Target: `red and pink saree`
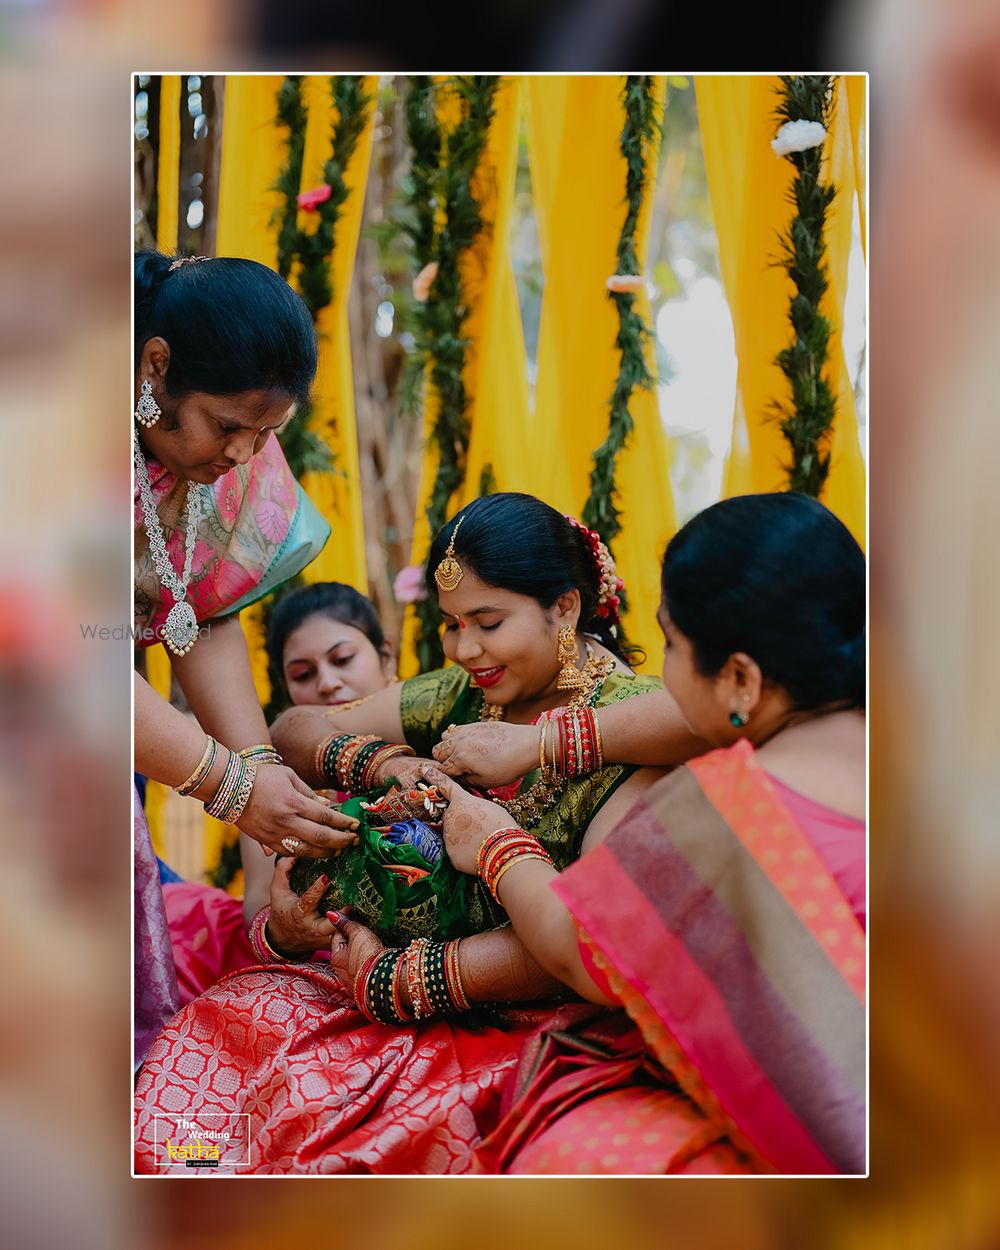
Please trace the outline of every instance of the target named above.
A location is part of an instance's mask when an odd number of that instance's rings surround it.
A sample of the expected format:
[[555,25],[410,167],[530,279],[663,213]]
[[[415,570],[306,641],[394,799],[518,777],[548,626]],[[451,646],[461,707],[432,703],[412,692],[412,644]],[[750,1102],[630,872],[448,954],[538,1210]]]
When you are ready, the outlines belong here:
[[526,1173],[863,1173],[865,1169],[865,934],[848,898],[865,863],[864,825],[840,818],[840,844],[831,846],[830,820],[823,821],[822,856],[807,827],[794,819],[782,788],[759,766],[750,745],[744,742],[693,761],[654,786],[603,844],[563,873],[553,886],[577,922],[582,951],[594,975],[626,1009],[628,1019],[603,1016],[555,1031],[548,1027],[530,1040],[505,1095],[500,1123],[476,1151],[475,1171]]

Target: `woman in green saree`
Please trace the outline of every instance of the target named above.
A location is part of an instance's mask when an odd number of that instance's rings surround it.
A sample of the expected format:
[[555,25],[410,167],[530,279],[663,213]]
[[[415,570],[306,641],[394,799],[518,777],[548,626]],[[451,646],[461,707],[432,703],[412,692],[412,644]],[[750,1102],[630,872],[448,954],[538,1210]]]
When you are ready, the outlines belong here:
[[[154,1043],[137,1083],[137,1169],[165,1169],[163,1116],[251,1115],[249,1161],[232,1159],[232,1169],[247,1172],[461,1172],[469,1167],[475,1146],[496,1120],[500,1090],[515,1065],[522,1038],[553,1011],[553,996],[566,991],[523,950],[487,893],[478,890],[465,910],[468,937],[421,944],[406,963],[371,931],[351,946],[356,966],[337,974],[318,965],[294,966],[303,950],[271,950],[275,965],[231,975],[183,1010]],[[345,786],[360,750],[370,748],[369,788],[393,777],[412,785],[450,725],[487,719],[532,724],[545,754],[547,716],[561,706],[599,707],[659,688],[658,680],[634,675],[615,637],[617,582],[608,556],[591,534],[531,496],[498,493],[472,502],[437,534],[428,559],[428,580],[444,615],[444,651],[454,666],[385,689],[349,709],[292,708],[273,726],[273,740],[290,766],[309,784]],[[577,860],[587,839],[611,828],[659,775],[655,770],[614,765],[555,785],[536,769],[497,794],[515,824],[531,827],[558,868]],[[356,745],[368,733],[381,743],[406,744],[414,757],[395,755],[379,761],[375,744]],[[687,758],[698,746],[677,715],[675,763]],[[545,1003],[527,1008],[472,1010],[462,1025],[454,1017],[475,1003]],[[377,964],[387,973],[377,984],[362,984],[358,973]],[[394,920],[406,930],[405,897]]]

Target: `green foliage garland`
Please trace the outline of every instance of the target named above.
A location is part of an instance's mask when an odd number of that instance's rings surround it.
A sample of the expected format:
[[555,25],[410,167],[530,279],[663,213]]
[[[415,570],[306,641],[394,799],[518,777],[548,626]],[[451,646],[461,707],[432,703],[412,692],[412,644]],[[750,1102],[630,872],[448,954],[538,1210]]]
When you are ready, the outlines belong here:
[[[589,496],[582,512],[582,522],[598,532],[610,551],[622,527],[617,502],[616,468],[618,456],[626,445],[634,427],[629,405],[633,389],[650,389],[655,380],[647,365],[646,350],[652,332],[636,308],[636,294],[608,292],[618,311],[619,326],[615,342],[621,360],[611,398],[608,436],[593,454]],[[647,183],[648,153],[659,132],[653,76],[627,76],[622,96],[626,120],[618,142],[626,164],[626,213],[617,244],[617,274],[637,275],[641,272],[636,253],[636,232]]]
[[[830,323],[819,310],[828,286],[825,231],[826,215],[836,195],[836,186],[822,180],[823,145],[785,155],[797,172],[788,197],[796,210],[787,231],[780,235],[781,263],[796,287],[788,313],[793,332],[793,341],[774,358],[791,386],[791,403],[774,402],[773,410],[793,456],[788,470],[788,489],[818,498],[830,470],[829,438],[836,415],[836,397],[822,373],[828,361]],[[782,90],[776,116],[781,122],[804,120],[819,123],[828,130],[833,98],[833,77],[819,75],[781,76]]]
[[277,111],[276,124],[287,131],[287,157],[273,189],[281,195],[284,206],[275,213],[274,224],[278,224],[277,247],[277,266],[280,276],[287,281],[295,258],[298,235],[298,211],[297,198],[301,185],[307,116],[302,97],[302,77],[297,74],[285,77],[277,96]]
[[[277,96],[277,123],[288,131],[286,160],[274,188],[283,196],[283,207],[276,212],[278,271],[287,281],[297,260],[299,289],[314,321],[333,299],[331,268],[336,226],[349,193],[344,176],[365,127],[373,98],[365,93],[360,76],[342,75],[330,77],[331,96],[337,113],[332,132],[332,153],[323,170],[324,182],[332,189],[329,198],[317,207],[318,222],[317,230],[310,232],[298,228],[298,197],[301,187],[307,115],[303,102],[301,76],[286,76]],[[334,462],[327,444],[309,428],[309,409],[300,412],[281,436],[282,448],[297,480],[310,471],[330,471]]]
[[[461,118],[443,140],[444,159],[436,161],[431,149],[440,150],[442,142],[435,115],[433,88],[427,78],[414,79],[406,110],[408,134],[414,150],[409,197],[411,212],[408,225],[414,245],[414,258],[421,268],[434,259],[438,266],[427,300],[413,310],[414,360],[421,377],[428,376],[438,400],[431,439],[438,452],[437,470],[425,512],[431,536],[445,523],[451,498],[464,480],[469,439],[468,400],[463,377],[468,342],[462,329],[470,311],[462,291],[460,260],[464,253],[475,246],[483,234],[483,223],[473,191],[473,181],[485,147],[499,81],[498,76],[461,76],[449,80],[446,88],[457,93],[462,105]],[[433,595],[414,604],[418,625],[416,648],[420,672],[440,666],[444,659],[439,633],[440,615]],[[436,205],[441,207],[440,227],[435,231]]]

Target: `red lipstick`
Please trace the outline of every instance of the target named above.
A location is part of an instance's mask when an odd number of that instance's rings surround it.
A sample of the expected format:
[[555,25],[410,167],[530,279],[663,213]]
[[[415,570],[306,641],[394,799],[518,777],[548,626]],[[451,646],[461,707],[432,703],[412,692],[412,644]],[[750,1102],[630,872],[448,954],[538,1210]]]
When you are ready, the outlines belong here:
[[468,670],[475,680],[476,685],[482,688],[488,688],[496,685],[502,680],[505,674],[506,670],[505,666],[482,669],[470,669]]

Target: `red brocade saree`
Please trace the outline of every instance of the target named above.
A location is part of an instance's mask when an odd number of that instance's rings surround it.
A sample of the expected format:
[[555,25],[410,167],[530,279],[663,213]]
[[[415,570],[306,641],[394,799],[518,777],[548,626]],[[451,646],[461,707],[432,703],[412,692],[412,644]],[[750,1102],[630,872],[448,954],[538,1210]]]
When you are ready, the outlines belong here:
[[[503,1102],[501,1122],[476,1152],[475,1171],[523,1173],[863,1173],[865,1168],[865,933],[832,874],[746,742],[698,759],[656,784],[601,846],[567,869],[553,886],[576,920],[583,954],[598,984],[624,1005],[628,1016],[604,1016],[556,1030],[547,1026],[528,1042]],[[856,822],[853,858],[864,860],[863,826]],[[854,874],[859,866],[844,858],[844,871]]]
[[193,1175],[170,1159],[163,1147],[167,1136],[188,1136],[183,1124],[224,1125],[249,1116],[249,1149],[229,1166],[223,1152],[221,1174],[449,1174],[469,1171],[475,1146],[497,1121],[502,1090],[517,1061],[522,1043],[552,1012],[544,1007],[505,1011],[503,1028],[435,1020],[403,1027],[368,1022],[323,965],[258,968],[228,975],[181,1012],[153,1044],[138,1077],[136,1089],[135,1171]]

